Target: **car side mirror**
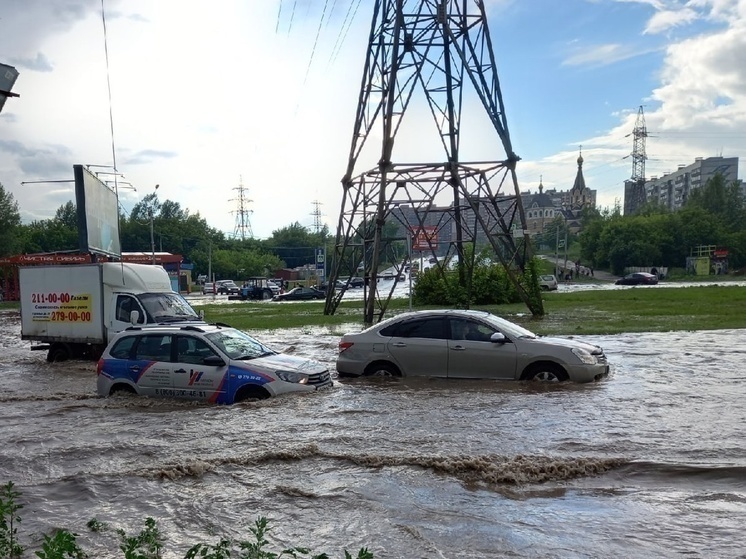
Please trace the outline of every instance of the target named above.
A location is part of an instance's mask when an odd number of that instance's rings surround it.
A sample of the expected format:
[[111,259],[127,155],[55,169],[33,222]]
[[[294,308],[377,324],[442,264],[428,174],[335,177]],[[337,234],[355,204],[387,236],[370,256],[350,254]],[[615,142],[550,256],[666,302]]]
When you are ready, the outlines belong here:
[[506,343],[508,341],[504,334],[500,332],[494,332],[490,337],[490,342],[502,344]]
[[133,309],[130,313],[130,317],[129,317],[131,325],[135,325],[138,323],[139,317],[139,311]]
[[224,366],[225,362],[222,358],[216,355],[212,355],[204,358],[203,363],[204,365],[213,366]]

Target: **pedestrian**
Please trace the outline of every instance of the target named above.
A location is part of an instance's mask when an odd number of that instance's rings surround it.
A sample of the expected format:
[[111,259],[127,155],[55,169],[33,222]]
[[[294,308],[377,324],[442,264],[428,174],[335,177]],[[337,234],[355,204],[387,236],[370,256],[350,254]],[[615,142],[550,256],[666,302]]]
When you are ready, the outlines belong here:
[[591,277],[594,277],[594,272],[593,267],[590,267],[590,273]]

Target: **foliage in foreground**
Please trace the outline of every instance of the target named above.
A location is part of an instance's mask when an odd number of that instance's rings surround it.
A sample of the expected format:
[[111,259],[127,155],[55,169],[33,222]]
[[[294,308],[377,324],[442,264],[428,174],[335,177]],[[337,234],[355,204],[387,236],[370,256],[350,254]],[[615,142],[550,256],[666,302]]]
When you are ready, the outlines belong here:
[[[329,559],[329,555],[325,553],[311,555],[311,550],[299,546],[295,546],[276,553],[266,549],[270,543],[266,537],[270,530],[269,521],[266,517],[258,517],[253,527],[248,527],[253,539],[236,541],[222,538],[215,544],[199,543],[192,546],[183,559],[279,559],[283,557],[318,559]],[[24,506],[17,502],[21,494],[15,489],[12,481],[0,487],[0,559],[22,559],[25,550],[18,541],[17,526],[21,519],[18,512]],[[125,559],[162,559],[163,544],[163,535],[159,530],[155,519],[148,517],[145,521],[145,527],[136,535],[128,535],[124,529],[117,529],[116,533],[119,539],[119,548]],[[41,549],[35,552],[36,557],[43,559],[84,559],[90,556],[78,545],[77,535],[65,529],[56,530],[50,535],[44,535]],[[87,523],[87,527],[91,532],[100,533],[108,531],[108,525],[94,518]],[[355,559],[374,559],[374,554],[362,547]],[[345,559],[353,559],[352,555],[345,550]]]

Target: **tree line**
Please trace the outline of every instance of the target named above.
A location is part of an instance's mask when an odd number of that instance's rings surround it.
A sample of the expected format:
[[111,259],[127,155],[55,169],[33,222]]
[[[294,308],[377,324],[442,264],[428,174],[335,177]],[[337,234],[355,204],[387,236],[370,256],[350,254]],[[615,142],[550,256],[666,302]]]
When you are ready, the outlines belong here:
[[[156,193],[151,193],[134,205],[129,215],[121,213],[119,223],[122,252],[151,252],[151,215],[152,211],[153,237],[155,251],[182,255],[186,261],[194,264],[194,275],[207,274],[210,269],[217,279],[228,278],[239,280],[253,276],[270,276],[283,267],[294,267],[315,262],[315,248],[324,246],[329,236],[326,225],[319,233],[312,232],[297,222],[273,231],[268,239],[235,239],[208,225],[198,212],[193,214],[177,202],[169,200],[160,201]],[[71,200],[57,209],[53,218],[22,223],[17,202],[0,182],[0,257],[27,254],[78,250],[77,207]]]
[[691,191],[683,207],[677,211],[670,211],[653,202],[646,205],[637,214],[629,216],[622,215],[618,207],[610,211],[588,211],[584,217],[582,230],[578,237],[581,259],[598,269],[609,269],[613,274],[622,275],[625,267],[647,267],[658,266],[684,268],[688,257],[697,246],[708,245],[727,249],[730,270],[735,270],[746,266],[746,206],[740,184],[735,181],[729,184],[722,175],[717,174],[701,187]]
[[[622,215],[619,207],[604,210],[588,209],[583,213],[581,233],[568,236],[569,244],[578,243],[582,263],[620,275],[626,267],[646,267],[659,266],[683,268],[693,249],[700,245],[714,245],[728,250],[730,270],[746,267],[746,203],[738,182],[729,183],[719,174],[700,188],[692,190],[682,210],[672,212],[652,202],[635,215]],[[268,239],[234,239],[208,225],[205,219],[171,200],[160,201],[156,193],[150,193],[135,205],[129,215],[120,214],[120,235],[122,250],[126,252],[151,252],[150,222],[152,211],[155,249],[181,255],[194,265],[194,274],[207,274],[209,267],[218,279],[272,275],[276,269],[305,265],[315,261],[315,248],[327,246],[331,241],[326,225],[319,233],[312,232],[297,222],[274,231]],[[17,254],[74,250],[78,248],[77,214],[75,206],[71,201],[58,208],[53,218],[23,224],[13,195],[0,184],[0,257]],[[567,226],[560,219],[537,238],[537,243],[553,246]],[[330,245],[326,253],[333,254]]]

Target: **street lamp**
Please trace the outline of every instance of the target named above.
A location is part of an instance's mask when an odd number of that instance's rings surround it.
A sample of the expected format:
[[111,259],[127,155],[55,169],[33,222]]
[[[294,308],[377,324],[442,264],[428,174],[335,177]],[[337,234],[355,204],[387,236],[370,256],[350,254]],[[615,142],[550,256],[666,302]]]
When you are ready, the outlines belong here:
[[[155,265],[156,261],[155,254],[154,231],[154,221],[153,202],[151,199],[151,204],[149,205],[150,227],[151,248],[152,260],[152,264]],[[155,192],[159,188],[159,184],[155,184]]]

